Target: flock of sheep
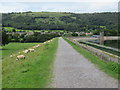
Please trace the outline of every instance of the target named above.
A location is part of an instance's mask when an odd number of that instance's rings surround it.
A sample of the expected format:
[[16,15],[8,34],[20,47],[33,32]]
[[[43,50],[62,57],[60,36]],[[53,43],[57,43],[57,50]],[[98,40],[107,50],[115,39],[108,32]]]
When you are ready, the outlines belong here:
[[[40,44],[39,44],[37,45],[36,45],[29,49],[24,50],[23,53],[26,54],[30,52],[34,52],[36,48],[40,47]],[[25,55],[19,55],[16,57],[16,60],[25,59]],[[54,40],[50,40],[43,43],[44,44],[48,43]],[[16,55],[10,55],[11,58],[15,56]],[[18,53],[20,54],[20,52]]]

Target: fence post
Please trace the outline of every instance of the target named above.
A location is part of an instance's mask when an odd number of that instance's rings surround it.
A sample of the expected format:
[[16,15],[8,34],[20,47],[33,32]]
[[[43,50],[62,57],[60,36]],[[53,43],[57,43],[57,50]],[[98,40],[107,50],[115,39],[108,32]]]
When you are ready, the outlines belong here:
[[104,45],[104,32],[100,32],[100,44],[103,45]]

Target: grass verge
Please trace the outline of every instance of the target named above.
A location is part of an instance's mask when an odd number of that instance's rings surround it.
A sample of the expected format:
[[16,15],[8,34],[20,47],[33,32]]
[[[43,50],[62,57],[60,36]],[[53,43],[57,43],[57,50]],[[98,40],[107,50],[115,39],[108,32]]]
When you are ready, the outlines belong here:
[[64,38],[72,47],[86,58],[92,62],[92,63],[96,64],[97,67],[99,67],[99,69],[103,71],[110,76],[116,79],[119,79],[120,80],[119,76],[120,76],[119,68],[120,66],[118,63],[116,63],[109,61],[111,62],[106,62],[102,60],[96,56],[92,54],[86,50],[82,48],[74,43],[65,38]]
[[41,44],[41,46],[39,48],[35,49],[35,52],[31,52],[25,55],[26,57],[26,59],[17,61],[16,60],[15,61],[16,57],[10,58],[9,57],[5,58],[7,60],[3,60],[3,88],[44,88],[48,86],[51,81],[52,76],[53,72],[52,74],[54,58],[58,45],[58,39],[54,39],[53,41],[45,44]]

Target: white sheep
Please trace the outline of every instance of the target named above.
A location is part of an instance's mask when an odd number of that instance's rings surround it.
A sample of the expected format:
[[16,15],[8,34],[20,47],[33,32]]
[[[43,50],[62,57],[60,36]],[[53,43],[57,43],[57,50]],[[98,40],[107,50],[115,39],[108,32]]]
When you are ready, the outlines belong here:
[[9,56],[11,57],[9,58],[12,58],[16,55],[14,54]]
[[34,52],[36,50],[34,49],[29,49],[28,48],[29,52]]
[[25,50],[23,51],[25,54],[29,52],[29,50]]
[[10,55],[10,58],[14,57],[12,56],[14,55]]
[[25,56],[24,55],[21,55],[17,56],[16,60],[25,59]]
[[38,43],[37,47],[41,46],[39,45]]
[[32,48],[34,49],[38,47],[34,46]]
[[39,45],[33,46],[34,49],[39,47],[41,45],[37,44]]
[[46,44],[46,42],[43,43]]

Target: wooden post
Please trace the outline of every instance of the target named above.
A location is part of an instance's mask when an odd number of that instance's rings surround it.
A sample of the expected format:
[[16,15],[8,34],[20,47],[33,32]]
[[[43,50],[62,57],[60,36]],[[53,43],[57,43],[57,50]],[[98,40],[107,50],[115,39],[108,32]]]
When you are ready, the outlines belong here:
[[100,44],[103,45],[104,45],[104,32],[100,32]]

